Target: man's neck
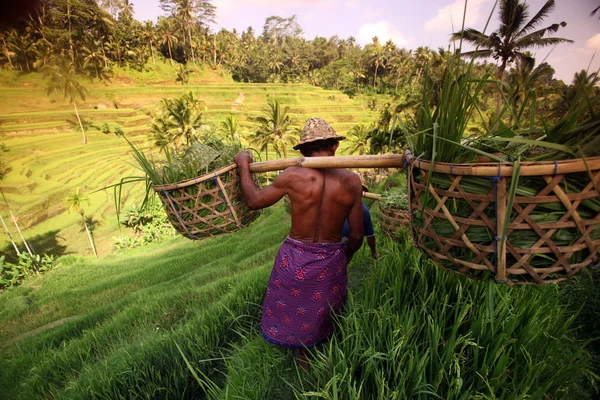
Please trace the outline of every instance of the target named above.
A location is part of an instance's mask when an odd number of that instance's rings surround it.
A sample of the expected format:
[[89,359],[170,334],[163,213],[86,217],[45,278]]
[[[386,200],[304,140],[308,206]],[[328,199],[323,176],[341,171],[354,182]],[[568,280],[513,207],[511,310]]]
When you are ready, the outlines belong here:
[[335,155],[335,151],[323,150],[322,151],[314,152],[308,157],[320,157],[333,156]]

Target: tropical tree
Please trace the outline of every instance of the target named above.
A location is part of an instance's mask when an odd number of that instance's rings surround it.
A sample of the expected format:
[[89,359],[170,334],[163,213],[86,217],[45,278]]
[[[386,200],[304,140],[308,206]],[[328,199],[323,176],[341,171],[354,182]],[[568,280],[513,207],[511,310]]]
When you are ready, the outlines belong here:
[[175,25],[171,19],[163,18],[159,18],[158,28],[159,42],[162,45],[167,46],[168,53],[171,66],[173,66],[173,54],[172,50],[174,45],[178,43],[178,39],[175,33],[176,28]]
[[376,36],[372,38],[372,43],[368,44],[365,48],[369,62],[374,68],[373,87],[377,87],[376,86],[377,77],[379,68],[385,68],[386,57],[386,53],[384,47],[380,45],[379,38]]
[[191,55],[192,61],[195,65],[196,62],[194,49],[195,45],[192,39],[192,31],[196,25],[202,26],[215,21],[216,7],[212,4],[210,0],[160,0],[160,5],[162,9],[175,19],[187,34],[187,39],[184,35],[184,42],[187,42],[188,49]]
[[229,114],[225,119],[225,120],[220,122],[218,127],[218,131],[235,142],[239,140],[239,136],[242,130],[238,120],[237,116],[233,114]]
[[85,100],[87,89],[81,84],[76,75],[74,65],[64,58],[61,58],[53,64],[48,64],[43,70],[43,74],[48,80],[47,91],[48,95],[63,95],[63,100],[69,99],[69,103],[72,104],[83,135],[83,144],[87,144],[87,139],[83,125],[78,111],[77,104],[80,100]]
[[369,127],[364,124],[357,124],[351,128],[347,135],[347,141],[349,142],[349,146],[347,151],[349,154],[353,154],[357,152],[361,155],[363,155],[368,151],[370,134],[373,127]]
[[155,146],[163,150],[172,146],[177,152],[184,146],[190,147],[200,136],[201,128],[205,125],[203,119],[204,103],[195,97],[191,91],[178,98],[170,99],[162,99],[161,104],[161,111],[155,118],[151,128],[150,136]]
[[89,202],[88,198],[80,192],[79,186],[75,191],[69,193],[65,200],[69,208],[69,211],[75,211],[79,213],[82,219],[82,222],[86,232],[92,248],[94,255],[98,257],[93,237],[89,228],[83,207],[83,202]]
[[[547,85],[554,75],[554,70],[549,64],[545,62],[535,66],[535,59],[531,57],[516,60],[515,67],[509,73],[507,77],[508,91],[508,101],[512,108],[511,121],[517,129],[525,112],[526,106],[529,102],[535,100],[534,106],[539,101],[543,100]],[[531,113],[537,110],[530,110]]]
[[260,151],[265,151],[266,160],[268,160],[268,151],[270,144],[278,156],[287,157],[287,148],[297,143],[297,137],[293,135],[290,127],[292,120],[289,114],[289,107],[282,107],[278,100],[268,102],[268,107],[264,112],[262,116],[255,117],[253,120],[258,123],[258,127],[251,139],[251,143],[257,146]]
[[[555,23],[545,27],[539,28],[543,21],[555,8],[555,0],[547,0],[540,10],[529,20],[529,5],[519,0],[501,0],[499,11],[500,25],[498,29],[487,35],[473,28],[464,29],[452,35],[452,40],[463,40],[477,47],[476,50],[463,53],[462,56],[471,56],[479,58],[487,58],[491,57],[500,62],[498,73],[498,80],[502,82],[507,66],[518,59],[523,60],[528,57],[526,50],[536,48],[551,46],[562,43],[572,43],[572,40],[546,36],[557,32],[560,27],[566,26],[566,22]],[[500,114],[500,91],[498,97],[496,115]]]

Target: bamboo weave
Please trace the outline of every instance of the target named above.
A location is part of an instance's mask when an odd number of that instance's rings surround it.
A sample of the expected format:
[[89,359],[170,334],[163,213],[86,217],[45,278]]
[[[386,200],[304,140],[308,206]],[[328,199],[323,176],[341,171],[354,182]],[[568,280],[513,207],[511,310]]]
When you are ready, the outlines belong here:
[[409,228],[411,220],[409,211],[390,207],[387,207],[380,203],[379,205],[380,211],[380,215],[379,220],[382,231],[388,236],[393,237],[397,235],[400,230]]
[[[531,177],[540,189],[535,196],[516,195],[511,209],[507,208],[512,175],[512,164],[475,164],[458,169],[456,164],[421,162],[408,151],[405,155],[408,168],[409,202],[414,219],[411,227],[416,243],[443,267],[473,278],[483,278],[483,271],[491,272],[497,281],[512,284],[543,284],[557,282],[571,277],[584,268],[598,264],[600,249],[600,213],[598,207],[591,204],[591,200],[600,199],[600,156],[582,160],[571,160],[541,165],[527,164],[521,167],[521,176]],[[537,221],[534,211],[539,207],[543,209],[554,209],[560,217],[554,222]],[[482,242],[472,241],[468,235],[476,230],[487,232],[488,239]],[[473,186],[473,180],[490,191],[485,195],[469,192],[469,184]],[[536,239],[527,246],[517,246],[516,241],[526,233]],[[503,231],[506,214],[510,215],[505,237],[499,237]],[[555,243],[567,236],[571,238],[567,245]],[[469,175],[471,180],[467,185],[463,181]],[[583,187],[574,185],[583,182]]]
[[236,165],[232,164],[204,176],[172,184],[152,186],[162,202],[170,222],[178,232],[189,239],[198,240],[232,232],[247,226],[260,215],[261,210],[251,210],[246,206],[241,193]]

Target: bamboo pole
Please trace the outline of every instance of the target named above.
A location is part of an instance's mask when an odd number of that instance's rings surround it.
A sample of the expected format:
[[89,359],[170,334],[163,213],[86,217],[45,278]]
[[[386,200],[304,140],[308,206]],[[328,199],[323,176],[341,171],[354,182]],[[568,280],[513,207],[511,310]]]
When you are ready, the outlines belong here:
[[496,255],[497,259],[496,274],[495,278],[497,282],[507,282],[506,269],[506,247],[505,226],[507,207],[507,178],[501,178],[497,183],[496,189],[497,191],[496,196],[497,218],[496,227],[497,225],[496,236],[497,245],[496,249],[497,253]]
[[388,155],[345,156],[315,157],[306,157],[282,159],[265,162],[255,162],[250,164],[250,171],[256,173],[281,170],[291,167],[322,168],[401,168],[404,164],[404,155],[390,154]]
[[[592,171],[600,169],[600,157],[590,157],[585,160],[581,159],[563,160],[555,162],[520,162],[520,176],[530,176],[553,175]],[[508,162],[500,163],[474,163],[454,164],[439,162],[435,162],[433,166],[433,171],[446,174],[459,175],[482,176],[488,177],[493,176],[512,177],[513,173],[513,164]],[[432,167],[431,162],[427,160],[420,160],[407,150],[404,155],[406,161],[421,169],[428,170]]]
[[363,192],[363,197],[369,199],[376,200],[380,200],[381,196],[381,195],[374,193],[367,192]]
[[[253,162],[249,166],[251,172],[256,173],[283,170],[290,167],[323,168],[400,168],[404,166],[404,155],[388,154],[390,155],[343,156],[313,157],[290,158],[274,160],[262,162]],[[236,164],[231,164],[209,174],[185,181],[169,184],[152,186],[156,191],[169,190],[190,186],[216,177],[226,172],[237,168]]]

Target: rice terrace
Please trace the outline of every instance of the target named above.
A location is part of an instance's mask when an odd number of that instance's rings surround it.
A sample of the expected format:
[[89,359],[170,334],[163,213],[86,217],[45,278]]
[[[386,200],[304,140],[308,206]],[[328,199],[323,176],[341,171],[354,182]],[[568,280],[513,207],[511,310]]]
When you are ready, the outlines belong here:
[[0,8],[0,399],[305,399],[594,399],[600,396],[600,82],[593,51],[600,46],[600,3],[545,0],[433,1],[424,6],[388,1],[279,2],[250,0],[236,5],[216,0],[31,0]]

